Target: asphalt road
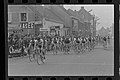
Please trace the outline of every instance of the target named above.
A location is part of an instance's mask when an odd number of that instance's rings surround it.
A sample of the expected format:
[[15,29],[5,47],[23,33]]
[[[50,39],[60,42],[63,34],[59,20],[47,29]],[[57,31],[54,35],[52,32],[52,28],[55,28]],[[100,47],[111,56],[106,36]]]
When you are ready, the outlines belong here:
[[95,50],[92,51],[88,53],[87,51],[85,54],[83,54],[75,55],[74,52],[71,52],[71,55],[64,55],[60,53],[59,55],[46,55],[47,60],[46,60],[45,64],[39,65],[38,65],[36,61],[30,62],[28,58],[29,57],[17,58],[8,59],[8,76],[113,76],[114,74],[114,53],[113,44],[108,50],[104,50],[102,46],[96,46]]

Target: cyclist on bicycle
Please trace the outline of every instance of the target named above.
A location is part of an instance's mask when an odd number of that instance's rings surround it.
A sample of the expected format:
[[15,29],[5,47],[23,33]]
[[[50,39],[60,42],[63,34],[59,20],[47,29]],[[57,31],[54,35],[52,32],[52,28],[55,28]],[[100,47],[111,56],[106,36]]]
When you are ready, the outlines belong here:
[[44,48],[44,40],[41,38],[37,38],[37,41],[36,39],[35,45],[38,49],[40,54],[42,53],[43,58],[45,59],[45,55]]
[[108,36],[107,40],[108,38],[108,43],[110,46],[110,37]]
[[76,43],[75,48],[76,48],[78,53],[81,51],[81,40],[78,36],[75,41],[75,45]]
[[30,50],[34,51],[35,49],[35,39],[33,38],[32,37],[29,43],[28,50],[28,54],[30,54]]
[[66,37],[64,41],[65,53],[67,52],[69,55],[68,51],[71,51],[69,50],[70,48],[70,41],[71,39],[67,37],[67,39]]
[[57,53],[57,38],[55,37],[53,37],[52,40],[53,52],[54,50],[53,55],[55,51],[56,55]]
[[86,38],[82,37],[82,50],[85,51],[85,39]]
[[103,46],[105,47],[106,46],[107,38],[105,37],[103,37]]
[[96,41],[94,36],[93,39],[93,49],[95,46],[95,41]]
[[92,37],[90,36],[88,37],[88,41],[89,45],[88,43],[89,47],[89,50],[91,50],[92,42]]

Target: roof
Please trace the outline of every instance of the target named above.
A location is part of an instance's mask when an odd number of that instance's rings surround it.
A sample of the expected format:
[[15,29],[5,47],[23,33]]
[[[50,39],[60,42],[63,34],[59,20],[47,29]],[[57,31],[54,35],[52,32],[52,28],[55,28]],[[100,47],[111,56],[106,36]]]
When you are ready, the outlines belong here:
[[83,18],[86,20],[84,21],[88,20],[89,20],[89,21],[93,19],[93,15],[91,15],[88,11],[83,8],[85,7],[81,7],[81,8],[78,12],[79,15],[82,19],[81,14],[83,14],[87,17]]
[[71,27],[72,25],[71,21],[72,23],[71,18],[69,15],[66,11],[65,8],[60,5],[55,5],[57,6],[51,6],[51,10],[58,16],[59,16],[59,17],[64,23],[65,27]]
[[27,6],[29,5],[8,5],[8,12],[24,12],[22,11],[28,12],[32,12]]
[[84,21],[79,15],[77,11],[74,11],[70,9],[66,10],[69,12],[70,16],[72,16],[76,18],[77,20],[78,18],[80,22],[84,22]]
[[40,13],[43,12],[42,6],[39,7],[39,9],[41,12],[39,12],[36,8],[38,6],[33,6],[29,5],[31,6],[26,6],[33,11],[38,17],[39,15],[39,18],[43,19],[43,13]]
[[63,21],[55,14],[54,13],[51,9],[47,8],[45,8],[45,16],[46,18],[56,20],[58,22],[63,23]]
[[63,23],[63,21],[57,16],[55,15],[57,14],[53,14],[55,13],[51,10],[52,9],[48,7],[44,7],[39,5],[40,6],[35,6],[34,9],[35,7],[37,11],[41,14],[42,14],[43,17],[45,17],[50,20],[50,19],[54,21],[55,20],[58,22]]

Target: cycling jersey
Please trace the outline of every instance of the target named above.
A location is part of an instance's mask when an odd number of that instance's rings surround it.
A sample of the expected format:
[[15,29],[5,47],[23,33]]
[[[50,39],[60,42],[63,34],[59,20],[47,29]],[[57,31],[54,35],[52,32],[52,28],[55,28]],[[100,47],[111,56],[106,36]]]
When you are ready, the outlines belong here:
[[78,37],[76,40],[76,43],[80,43],[80,41]]
[[91,42],[91,38],[89,36],[88,40]]
[[65,43],[70,43],[70,42],[69,38],[66,38],[65,41]]
[[30,43],[33,48],[35,44],[35,41],[33,40],[31,40]]
[[95,40],[95,38],[93,38],[93,43]]
[[109,39],[110,39],[109,35],[108,38]]
[[41,38],[38,43],[37,41],[37,46],[40,48],[44,47],[43,46],[43,40]]
[[56,45],[57,42],[57,38],[53,38],[53,41]]
[[107,40],[105,36],[103,39],[105,42]]
[[82,39],[82,43],[85,43],[85,39]]

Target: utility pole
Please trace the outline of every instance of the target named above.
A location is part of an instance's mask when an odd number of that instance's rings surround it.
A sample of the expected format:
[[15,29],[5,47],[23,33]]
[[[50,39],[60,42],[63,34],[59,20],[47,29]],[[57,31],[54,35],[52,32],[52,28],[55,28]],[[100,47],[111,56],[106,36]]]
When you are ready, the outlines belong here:
[[[45,8],[44,10],[45,5],[43,3],[42,8],[43,6],[43,29],[45,26],[44,27],[45,20],[45,11],[44,13]],[[42,36],[44,33],[45,32],[42,32]]]

